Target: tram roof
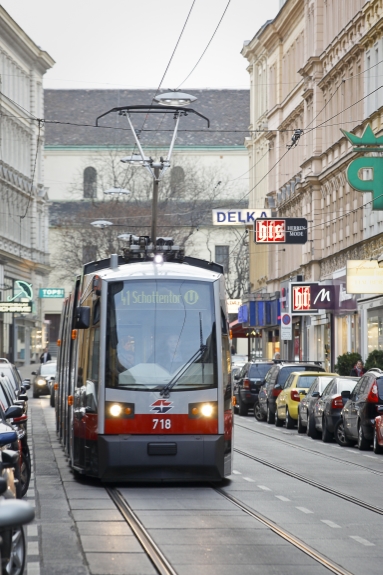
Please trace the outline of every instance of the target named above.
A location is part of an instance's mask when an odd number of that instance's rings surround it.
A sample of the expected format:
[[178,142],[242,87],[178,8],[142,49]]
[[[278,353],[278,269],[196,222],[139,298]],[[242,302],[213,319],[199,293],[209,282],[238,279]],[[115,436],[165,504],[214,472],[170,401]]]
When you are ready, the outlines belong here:
[[223,273],[223,268],[218,264],[195,258],[185,257],[185,262],[164,262],[159,264],[151,261],[145,261],[125,263],[120,256],[118,269],[112,269],[110,266],[110,258],[96,262],[90,262],[84,266],[84,275],[96,273],[103,279],[113,280],[134,279],[153,279],[157,278],[166,279],[190,279],[214,281]]

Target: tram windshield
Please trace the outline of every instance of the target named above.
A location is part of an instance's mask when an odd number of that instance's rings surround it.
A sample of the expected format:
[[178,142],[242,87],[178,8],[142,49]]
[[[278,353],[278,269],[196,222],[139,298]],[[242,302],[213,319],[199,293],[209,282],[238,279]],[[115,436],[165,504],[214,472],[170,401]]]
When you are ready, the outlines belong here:
[[214,309],[213,284],[204,282],[175,280],[129,280],[109,284],[108,299],[106,346],[106,387],[147,391],[160,390],[165,386],[171,386],[174,391],[217,387],[215,318]]

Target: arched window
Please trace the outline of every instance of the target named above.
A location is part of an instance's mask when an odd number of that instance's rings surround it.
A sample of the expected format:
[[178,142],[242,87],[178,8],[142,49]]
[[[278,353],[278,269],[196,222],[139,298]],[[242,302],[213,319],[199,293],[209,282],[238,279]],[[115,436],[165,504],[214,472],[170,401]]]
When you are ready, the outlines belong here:
[[84,198],[97,198],[97,170],[93,167],[88,167],[84,169],[83,178],[83,192]]
[[170,178],[170,184],[172,193],[179,191],[182,187],[184,183],[185,179],[185,173],[183,168],[179,166],[175,166],[171,171]]

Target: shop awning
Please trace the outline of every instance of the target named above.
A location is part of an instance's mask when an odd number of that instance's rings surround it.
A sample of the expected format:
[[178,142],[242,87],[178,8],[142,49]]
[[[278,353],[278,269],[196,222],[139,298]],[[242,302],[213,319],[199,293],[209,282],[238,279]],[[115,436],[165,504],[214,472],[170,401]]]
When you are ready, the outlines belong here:
[[237,319],[229,324],[229,327],[232,334],[232,338],[246,338],[249,330],[248,328],[242,327],[242,325]]

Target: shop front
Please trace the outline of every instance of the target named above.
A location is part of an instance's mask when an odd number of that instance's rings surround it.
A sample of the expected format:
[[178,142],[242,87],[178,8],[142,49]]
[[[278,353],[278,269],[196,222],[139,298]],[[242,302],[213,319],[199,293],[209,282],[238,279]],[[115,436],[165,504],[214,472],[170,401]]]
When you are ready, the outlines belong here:
[[249,341],[250,356],[256,359],[272,359],[281,352],[280,345],[280,310],[279,291],[274,294],[252,294],[248,297],[252,299],[242,305],[239,312],[238,319],[246,333]]
[[383,350],[383,299],[381,295],[378,296],[372,296],[363,298],[358,301],[359,313],[361,317],[361,331],[362,335],[361,340],[361,355],[365,361],[370,353],[375,350]]

